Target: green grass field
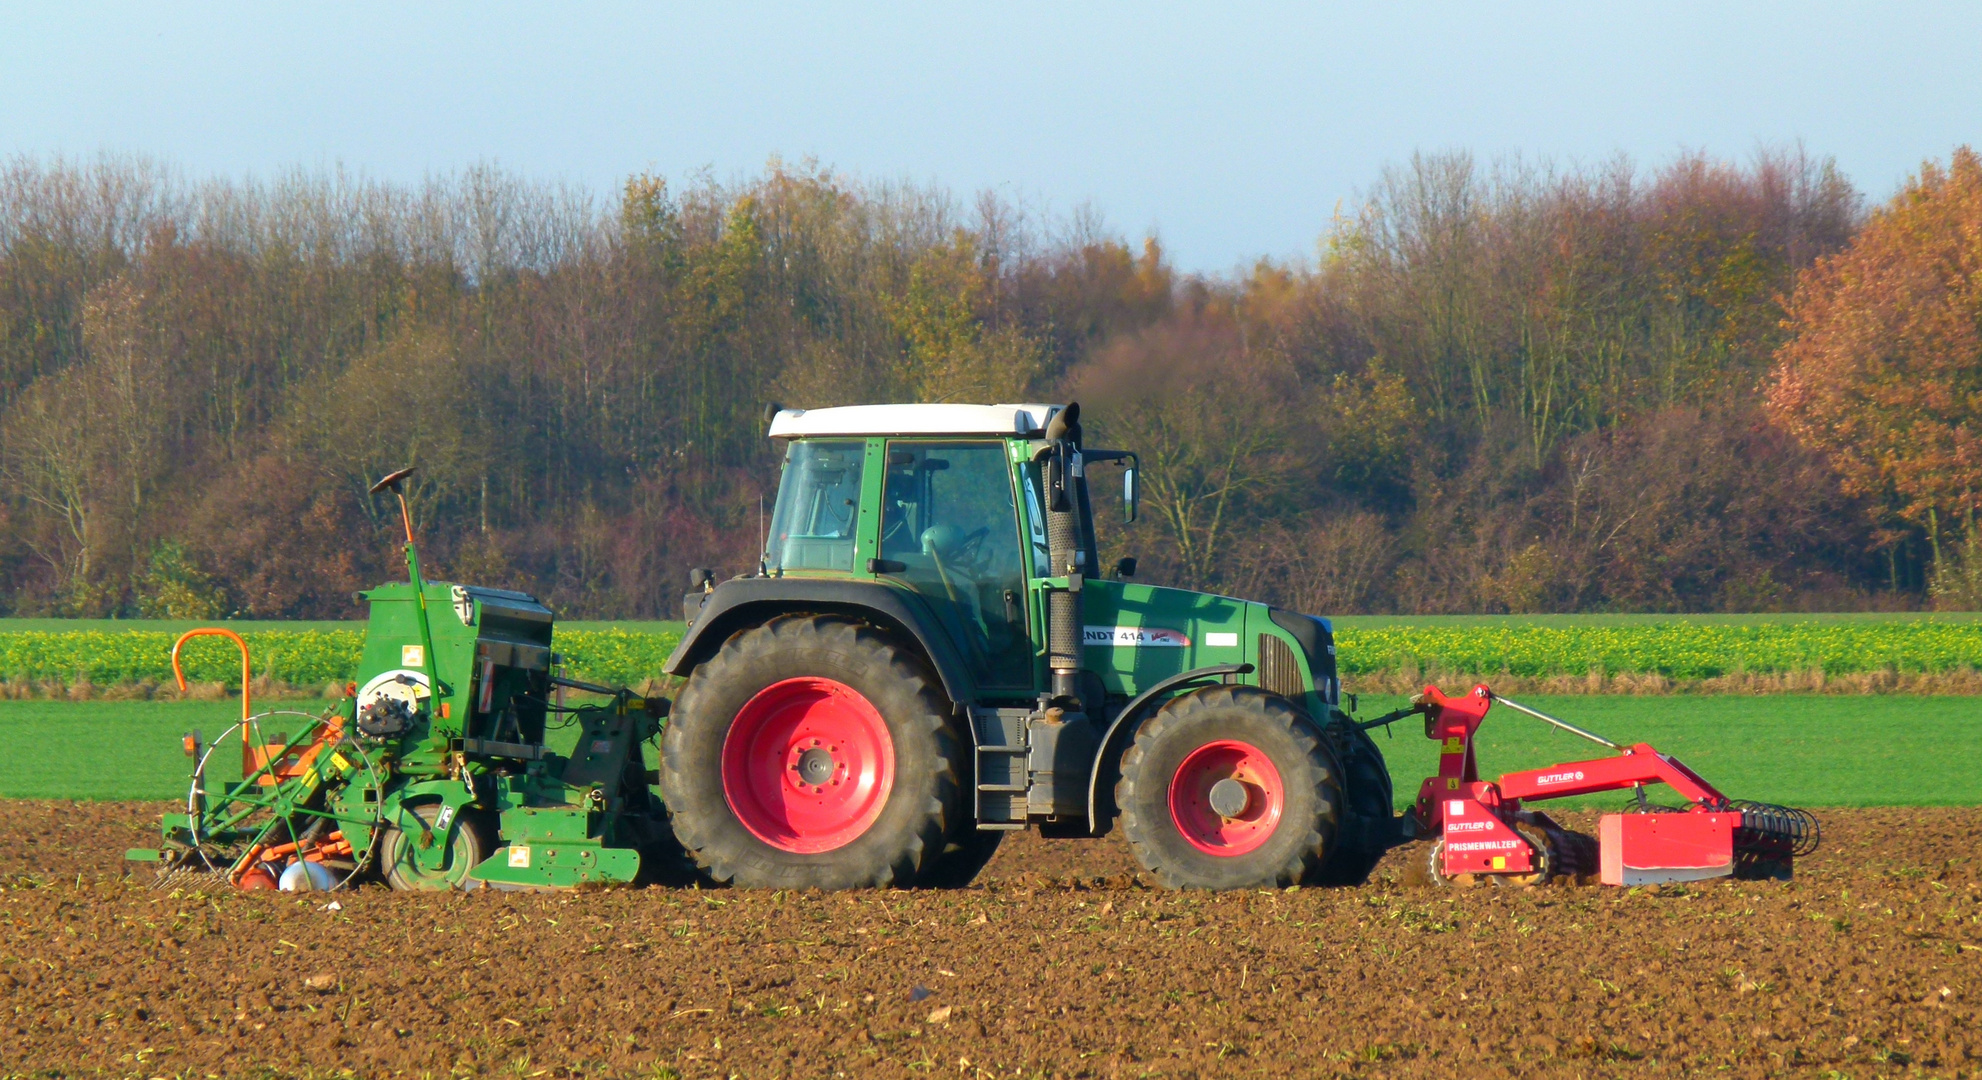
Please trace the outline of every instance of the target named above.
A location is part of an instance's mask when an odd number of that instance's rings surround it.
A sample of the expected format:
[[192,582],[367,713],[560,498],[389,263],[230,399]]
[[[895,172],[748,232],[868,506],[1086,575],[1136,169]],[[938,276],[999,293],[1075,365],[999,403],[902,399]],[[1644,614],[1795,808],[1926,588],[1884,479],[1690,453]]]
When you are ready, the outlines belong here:
[[[1972,764],[1982,758],[1982,708],[1972,698],[1950,697],[1784,695],[1765,697],[1537,697],[1523,702],[1625,744],[1643,740],[1681,758],[1732,797],[1810,806],[1921,805],[1982,805],[1982,778]],[[194,727],[213,737],[238,718],[238,702],[88,702],[0,701],[0,798],[171,799],[183,797],[189,762],[180,752],[179,738]],[[1496,709],[1482,731],[1482,762],[1489,775],[1600,755],[1605,751],[1511,710]],[[1400,803],[1414,796],[1419,781],[1435,767],[1435,745],[1423,737],[1421,722],[1409,719],[1394,726],[1395,738],[1375,734],[1390,763]],[[1402,704],[1402,698],[1364,696],[1361,714],[1369,718]],[[1614,805],[1618,797],[1604,797],[1596,805]]]
[[[1806,806],[1982,805],[1982,778],[1971,765],[1982,755],[1982,705],[1971,697],[1791,695],[1751,696],[1535,696],[1516,700],[1624,745],[1645,741],[1685,762],[1730,797]],[[1567,761],[1605,756],[1608,750],[1502,706],[1490,712],[1481,731],[1481,770],[1488,776]],[[1436,768],[1437,746],[1423,736],[1422,722],[1414,718],[1392,725],[1395,737],[1373,732],[1390,765],[1400,803],[1414,796],[1419,782]],[[1360,715],[1370,719],[1405,703],[1402,697],[1364,695]],[[1620,796],[1601,796],[1584,805],[1614,806]]]

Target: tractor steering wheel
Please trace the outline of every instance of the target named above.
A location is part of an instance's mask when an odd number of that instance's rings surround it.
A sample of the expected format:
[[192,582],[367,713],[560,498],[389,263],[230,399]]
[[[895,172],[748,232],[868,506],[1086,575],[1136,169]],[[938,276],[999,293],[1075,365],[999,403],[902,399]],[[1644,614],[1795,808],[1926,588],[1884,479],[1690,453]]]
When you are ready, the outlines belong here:
[[983,541],[991,530],[986,526],[977,529],[967,535],[952,548],[949,557],[953,563],[963,566],[973,565],[979,561]]

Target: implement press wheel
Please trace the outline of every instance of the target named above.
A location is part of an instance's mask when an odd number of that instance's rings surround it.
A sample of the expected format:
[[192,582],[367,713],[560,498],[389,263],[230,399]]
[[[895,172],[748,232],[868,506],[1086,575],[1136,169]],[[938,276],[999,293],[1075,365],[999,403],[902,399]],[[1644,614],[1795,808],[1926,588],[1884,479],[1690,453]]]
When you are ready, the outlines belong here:
[[1593,838],[1563,829],[1544,815],[1521,810],[1511,829],[1532,848],[1532,869],[1525,873],[1490,873],[1447,875],[1443,869],[1444,839],[1440,838],[1421,849],[1413,850],[1404,867],[1403,880],[1405,885],[1470,888],[1489,883],[1502,888],[1529,888],[1560,882],[1571,883],[1597,870],[1597,848]]
[[[251,890],[276,887],[284,866],[301,858],[321,867],[307,879],[314,888],[341,888],[361,871],[371,855],[378,830],[375,810],[343,795],[352,790],[377,789],[381,780],[366,751],[348,739],[334,738],[330,717],[279,709],[239,721],[202,749],[186,802],[188,825],[178,839],[185,849],[161,868],[160,888],[200,879]],[[212,774],[255,762],[262,762],[235,781],[221,780]],[[296,727],[294,736],[277,741],[270,729],[277,720]]]
[[473,888],[476,883],[467,877],[469,871],[483,860],[491,849],[485,827],[476,813],[462,809],[443,828],[439,824],[442,805],[430,802],[401,810],[419,820],[425,828],[415,833],[394,826],[385,831],[380,862],[386,881],[396,891],[438,891]]

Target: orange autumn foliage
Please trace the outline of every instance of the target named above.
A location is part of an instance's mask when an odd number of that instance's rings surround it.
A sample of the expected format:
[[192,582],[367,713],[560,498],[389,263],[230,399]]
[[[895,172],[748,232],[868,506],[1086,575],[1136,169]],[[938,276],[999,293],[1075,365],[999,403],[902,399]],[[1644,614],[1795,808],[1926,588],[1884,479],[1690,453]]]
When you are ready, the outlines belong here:
[[1932,161],[1870,219],[1847,249],[1815,262],[1801,274],[1784,323],[1793,336],[1777,352],[1766,401],[1773,418],[1806,445],[1827,455],[1853,491],[1878,498],[1903,518],[1932,529],[1974,514],[1982,500],[1982,157],[1964,146],[1945,168]]

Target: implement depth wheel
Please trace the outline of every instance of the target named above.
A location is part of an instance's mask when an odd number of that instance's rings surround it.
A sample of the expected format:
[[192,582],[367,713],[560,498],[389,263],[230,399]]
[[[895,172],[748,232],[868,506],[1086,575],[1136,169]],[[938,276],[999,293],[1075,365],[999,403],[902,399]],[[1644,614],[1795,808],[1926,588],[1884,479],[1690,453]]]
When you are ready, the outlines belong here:
[[933,872],[959,810],[958,742],[947,720],[949,707],[920,658],[872,627],[830,616],[785,616],[735,636],[690,676],[663,737],[662,791],[677,839],[710,879],[748,887],[833,889],[917,885]]
[[[381,866],[387,883],[397,891],[438,891],[473,888],[477,883],[468,878],[469,871],[483,860],[490,850],[485,830],[477,816],[467,811],[460,812],[451,824],[452,831],[434,828],[442,807],[431,803],[413,807],[406,811],[423,822],[429,832],[412,834],[395,827],[386,830],[381,851]],[[432,844],[444,848],[422,861],[420,846],[430,834]]]
[[1340,809],[1340,772],[1328,747],[1305,714],[1283,698],[1252,687],[1216,686],[1181,695],[1143,723],[1122,762],[1116,796],[1125,835],[1137,860],[1166,886],[1177,888],[1236,889],[1295,885],[1313,877],[1335,843]]

